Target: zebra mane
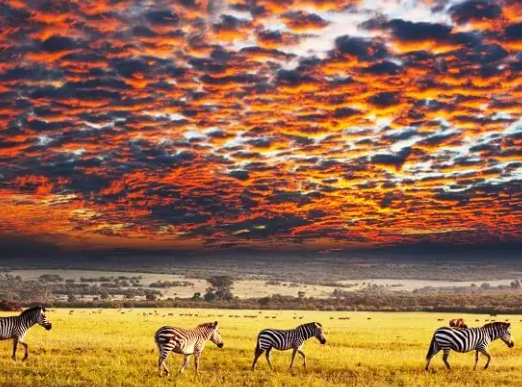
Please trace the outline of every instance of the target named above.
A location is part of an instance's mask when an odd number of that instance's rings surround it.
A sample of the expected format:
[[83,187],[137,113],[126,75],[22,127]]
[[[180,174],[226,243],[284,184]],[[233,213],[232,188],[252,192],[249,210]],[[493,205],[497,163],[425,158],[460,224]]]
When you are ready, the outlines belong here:
[[322,325],[320,323],[316,322],[309,322],[311,323],[306,323],[299,326],[302,327],[309,327],[316,328],[316,325],[319,325],[317,326],[322,327]]
[[214,328],[218,325],[217,322],[211,322],[207,323],[203,323],[197,326],[199,327],[196,328]]
[[507,328],[512,324],[505,322],[491,322],[493,323],[488,323],[483,326],[483,328],[496,328],[494,327],[503,328]]
[[35,313],[37,310],[45,312],[46,310],[43,306],[39,305],[27,309],[23,311],[20,315],[20,316],[24,316]]

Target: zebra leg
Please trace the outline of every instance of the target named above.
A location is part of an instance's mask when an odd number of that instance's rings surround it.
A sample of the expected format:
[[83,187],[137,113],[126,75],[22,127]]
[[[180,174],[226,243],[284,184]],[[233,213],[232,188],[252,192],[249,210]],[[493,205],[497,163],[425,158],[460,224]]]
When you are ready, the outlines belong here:
[[14,338],[13,343],[13,347],[12,360],[15,360],[16,362],[16,353],[18,345],[18,338]]
[[451,370],[451,368],[448,362],[448,359],[450,352],[449,348],[448,350],[444,349],[443,352],[443,360],[448,370]]
[[181,369],[180,368],[179,374],[183,374],[182,373],[187,366],[189,365],[189,361],[190,355],[184,355],[184,357]]
[[295,347],[292,352],[292,356],[291,361],[289,368],[290,371],[292,369],[296,354],[297,354],[297,350]]
[[302,356],[303,360],[303,366],[305,370],[306,368],[306,357],[304,351],[301,349],[297,349],[298,353]]
[[[165,361],[162,364],[162,368],[165,370],[167,377],[170,373],[170,371],[167,366]],[[161,370],[160,371],[161,373]]]
[[267,361],[269,365],[271,370],[273,371],[273,369],[270,359],[270,354],[271,348],[270,348],[268,349],[267,349],[265,353]]
[[256,347],[255,352],[255,354],[252,366],[251,368],[253,372],[254,370],[258,359],[264,351],[262,350],[258,347]]
[[25,342],[21,341],[20,340],[20,345],[21,343],[24,348],[25,352],[23,359],[22,357],[22,361],[25,361],[28,357],[29,353],[28,352],[28,346]]
[[169,370],[166,365],[166,360],[170,353],[170,351],[165,349],[163,350],[160,349],[160,354],[158,362],[159,374],[160,378],[162,375],[163,368],[166,372],[166,375],[169,375]]
[[482,349],[481,352],[483,354],[487,357],[487,361],[484,367],[484,369],[486,369],[490,366],[489,365],[491,359],[491,355],[485,350],[487,349]]
[[196,375],[200,374],[199,373],[199,369],[198,371],[199,365],[199,360],[200,354],[198,353],[194,353],[194,357],[195,371]]
[[476,350],[475,358],[475,362],[473,370],[476,370],[479,359],[479,352],[480,351]]
[[427,372],[429,369],[430,364],[433,357],[441,350],[436,343],[435,338],[434,336],[433,338],[429,348],[426,358],[426,362],[425,371]]

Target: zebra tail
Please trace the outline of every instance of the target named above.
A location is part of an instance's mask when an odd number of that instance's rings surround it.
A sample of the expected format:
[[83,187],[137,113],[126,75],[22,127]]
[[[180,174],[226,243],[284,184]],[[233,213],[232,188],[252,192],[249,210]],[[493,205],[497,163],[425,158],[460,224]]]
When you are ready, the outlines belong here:
[[255,352],[258,353],[256,352],[260,351],[260,335],[261,337],[260,333],[257,338]]
[[431,358],[436,351],[436,345],[435,334],[434,334],[431,341],[426,357],[427,360],[431,359]]

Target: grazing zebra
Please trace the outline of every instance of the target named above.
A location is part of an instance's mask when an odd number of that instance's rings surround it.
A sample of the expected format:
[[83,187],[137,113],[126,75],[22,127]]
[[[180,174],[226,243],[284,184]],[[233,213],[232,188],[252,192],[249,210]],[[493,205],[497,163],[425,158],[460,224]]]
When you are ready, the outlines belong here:
[[165,362],[171,350],[179,354],[183,354],[184,358],[182,366],[179,372],[180,375],[188,365],[190,356],[194,354],[195,360],[195,371],[198,375],[199,359],[201,353],[204,348],[207,341],[210,340],[220,348],[224,347],[221,335],[218,330],[218,322],[200,324],[196,329],[190,330],[167,326],[160,328],[155,335],[155,341],[160,352],[158,365],[159,367],[159,374],[161,377],[163,368],[168,376],[169,372]]
[[251,370],[254,370],[257,361],[261,354],[266,351],[265,355],[270,368],[273,369],[270,360],[270,351],[274,348],[281,351],[286,350],[293,349],[292,357],[289,369],[292,368],[296,354],[298,353],[302,356],[304,368],[306,369],[306,357],[302,347],[305,341],[312,337],[316,337],[322,345],[326,343],[326,339],[324,335],[322,325],[316,322],[300,325],[296,328],[291,330],[265,329],[260,332],[257,339],[257,345],[255,349],[255,355]]
[[47,330],[51,330],[52,325],[45,315],[46,309],[42,306],[35,306],[24,311],[18,316],[0,317],[0,340],[8,340],[13,339],[13,350],[12,359],[16,361],[16,351],[19,343],[25,348],[25,354],[22,360],[26,360],[28,357],[28,346],[24,341],[24,336],[29,328],[36,324],[43,326]]
[[476,352],[474,369],[476,369],[479,357],[479,352],[485,355],[487,359],[484,369],[488,368],[491,358],[487,350],[487,348],[491,342],[499,338],[511,349],[514,345],[511,335],[511,323],[497,322],[487,324],[482,327],[472,328],[450,328],[446,327],[440,328],[434,333],[426,358],[427,362],[425,369],[427,371],[429,367],[431,359],[441,350],[443,351],[443,360],[447,368],[451,369],[447,360],[451,350],[459,352],[467,352],[475,350]]

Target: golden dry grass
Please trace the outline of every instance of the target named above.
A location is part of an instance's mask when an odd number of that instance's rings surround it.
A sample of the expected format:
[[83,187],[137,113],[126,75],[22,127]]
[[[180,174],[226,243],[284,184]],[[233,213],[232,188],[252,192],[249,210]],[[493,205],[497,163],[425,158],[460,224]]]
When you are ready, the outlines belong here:
[[[490,351],[493,357],[489,371],[472,371],[474,354],[451,354],[450,362],[454,368],[451,372],[445,371],[439,354],[432,363],[433,371],[428,373],[423,372],[425,354],[433,331],[455,315],[423,313],[356,313],[273,311],[245,311],[157,309],[158,314],[144,317],[142,313],[151,313],[153,309],[135,309],[124,314],[115,310],[102,310],[100,314],[89,310],[75,310],[71,316],[68,309],[50,311],[49,315],[54,329],[48,332],[37,326],[31,329],[26,338],[31,350],[30,358],[25,362],[10,360],[11,342],[3,341],[0,345],[0,385],[14,387],[75,386],[205,386],[274,386],[366,386],[522,386],[522,352],[518,345],[522,336],[521,317],[503,316],[513,321],[514,349],[509,349],[500,341],[494,343]],[[156,329],[163,325],[194,327],[200,322],[219,320],[225,345],[222,350],[209,343],[202,356],[200,377],[194,375],[193,364],[183,375],[158,378],[157,373],[157,352],[153,338]],[[265,327],[290,328],[308,321],[319,321],[325,326],[328,342],[324,347],[313,339],[306,343],[305,350],[308,360],[308,371],[303,370],[301,360],[297,358],[293,373],[287,372],[291,353],[273,351],[272,356],[275,372],[270,372],[265,359],[261,357],[256,372],[249,371],[258,331]],[[181,364],[182,356],[172,354],[167,361],[174,375]],[[488,316],[464,316],[471,325],[482,325]],[[244,315],[259,315],[257,319],[246,319]],[[199,314],[191,317],[179,316],[186,313]],[[349,316],[351,320],[338,320],[343,316]],[[19,359],[24,354],[20,348]],[[477,317],[481,323],[473,322]],[[268,319],[264,316],[277,316]]]

